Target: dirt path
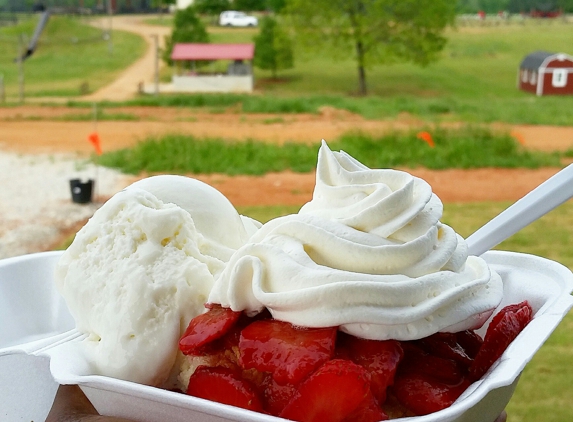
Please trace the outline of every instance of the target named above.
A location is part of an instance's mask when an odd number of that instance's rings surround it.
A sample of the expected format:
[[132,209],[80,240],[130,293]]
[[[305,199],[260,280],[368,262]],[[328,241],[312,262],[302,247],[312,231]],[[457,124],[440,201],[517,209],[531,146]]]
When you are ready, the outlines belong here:
[[[348,112],[324,106],[319,114],[276,115],[260,114],[244,114],[232,111],[225,113],[212,113],[198,112],[184,108],[129,107],[104,109],[104,114],[110,116],[109,120],[99,121],[96,127],[90,118],[91,110],[69,108],[62,106],[43,107],[30,105],[0,108],[0,148],[23,153],[77,152],[84,155],[92,153],[92,147],[86,140],[87,135],[97,129],[102,142],[102,148],[106,151],[128,147],[149,136],[172,133],[237,140],[253,139],[268,142],[282,143],[287,141],[319,143],[321,139],[332,140],[349,131],[357,130],[376,135],[390,131],[424,127],[425,123],[404,115],[393,121],[379,120],[368,120]],[[501,125],[497,128],[517,134],[526,148],[547,151],[564,151],[573,147],[573,127],[562,127],[519,125]],[[113,116],[122,116],[123,120],[113,120]]]
[[[118,101],[127,100],[133,98],[138,92],[138,85],[140,82],[145,83],[153,82],[155,73],[155,44],[154,37],[157,37],[160,49],[164,47],[164,37],[170,33],[171,28],[167,26],[156,26],[143,23],[145,16],[117,15],[112,18],[112,26],[113,30],[121,30],[131,32],[140,35],[147,43],[146,54],[128,68],[112,83],[91,94],[81,98],[82,101],[99,101],[103,100]],[[160,60],[159,65],[163,65]],[[102,19],[108,20],[108,17]]]

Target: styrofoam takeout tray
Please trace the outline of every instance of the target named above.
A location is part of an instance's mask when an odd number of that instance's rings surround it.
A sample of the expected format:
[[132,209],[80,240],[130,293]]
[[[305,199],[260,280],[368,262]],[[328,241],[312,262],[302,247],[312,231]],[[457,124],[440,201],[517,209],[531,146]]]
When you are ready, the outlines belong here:
[[[0,260],[0,371],[6,359],[22,358],[33,359],[45,366],[49,358],[51,375],[59,384],[78,384],[101,414],[129,418],[144,422],[175,421],[239,421],[266,422],[280,419],[152,387],[92,374],[89,366],[76,346],[82,337],[73,329],[74,325],[62,299],[53,288],[53,268],[61,253],[51,252]],[[535,310],[535,317],[483,379],[476,382],[449,408],[427,416],[400,419],[413,422],[492,421],[504,409],[511,397],[523,369],[573,305],[573,273],[561,264],[535,256],[509,252],[491,251],[483,255],[485,259],[504,279],[504,298],[500,307],[527,299]],[[14,380],[3,378],[0,382],[0,406],[3,391],[8,389],[6,383],[13,385]],[[23,368],[11,377],[29,376]],[[30,380],[19,380],[24,383]]]

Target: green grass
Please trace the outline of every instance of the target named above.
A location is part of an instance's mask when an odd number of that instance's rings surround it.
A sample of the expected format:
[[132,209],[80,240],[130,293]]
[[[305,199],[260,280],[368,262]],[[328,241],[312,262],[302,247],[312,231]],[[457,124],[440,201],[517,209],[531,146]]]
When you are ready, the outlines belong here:
[[[521,148],[516,140],[507,134],[493,132],[487,128],[473,127],[464,127],[459,129],[436,129],[432,131],[436,147],[432,148],[416,137],[416,132],[393,132],[378,138],[359,133],[349,133],[330,143],[332,150],[343,150],[371,168],[394,167],[414,167],[421,166],[434,169],[453,168],[502,167],[521,167],[534,168],[542,166],[560,166],[559,154],[527,151]],[[149,138],[130,148],[106,153],[99,158],[101,165],[119,169],[125,173],[158,172],[191,173],[261,174],[289,169],[296,172],[309,172],[316,166],[317,145],[288,142],[282,145],[250,140],[242,142],[219,139],[199,139],[184,135],[167,135],[159,138]]]
[[[51,16],[43,32],[36,52],[24,62],[24,84],[26,97],[77,96],[87,92],[92,92],[114,80],[120,72],[142,55],[145,50],[145,41],[137,35],[120,31],[113,31],[113,48],[110,53],[108,42],[104,40],[102,29],[89,26],[87,18],[56,16]],[[15,26],[0,27],[0,71],[4,76],[5,91],[8,99],[17,100],[19,90],[18,65],[14,63],[18,50],[18,38],[21,33],[29,40],[34,31],[37,17],[34,16]]]
[[[356,97],[357,75],[356,67],[352,59],[334,61],[324,52],[310,55],[295,49],[295,68],[279,72],[279,80],[272,79],[269,72],[255,69],[256,95],[217,94],[142,96],[133,101],[108,105],[126,105],[167,106],[221,109],[228,107],[247,113],[316,113],[321,106],[327,105],[351,111],[370,119],[394,119],[401,113],[409,113],[430,122],[461,121],[472,123],[501,122],[519,124],[569,125],[571,120],[569,110],[573,108],[573,96],[538,97],[516,90],[517,67],[525,55],[537,49],[569,52],[569,41],[573,36],[573,24],[553,21],[549,23],[528,22],[525,26],[519,24],[451,29],[447,31],[449,41],[439,61],[423,68],[407,63],[373,67],[367,70],[368,97]],[[134,35],[114,33],[114,54],[110,57],[101,30],[85,26],[85,20],[55,17],[48,25],[37,54],[25,63],[27,95],[79,95],[81,83],[88,82],[90,92],[110,80],[116,72],[143,52],[143,40]],[[0,67],[5,75],[9,96],[17,95],[17,70],[13,61],[18,32],[23,29],[30,35],[36,22],[32,20],[17,27],[0,28]],[[208,26],[212,42],[251,42],[258,29]],[[84,108],[91,104],[70,103]],[[165,23],[169,23],[171,18],[166,16]],[[75,38],[86,41],[71,42]]]
[[[279,81],[272,80],[270,72],[255,69],[255,78],[258,96],[227,96],[226,105],[241,103],[243,112],[315,112],[321,105],[329,105],[349,110],[373,119],[395,118],[399,113],[407,112],[431,121],[458,120],[469,122],[493,122],[570,125],[570,110],[573,106],[573,96],[539,97],[516,90],[517,67],[525,55],[537,49],[559,52],[570,52],[569,45],[573,35],[573,25],[553,20],[550,24],[529,23],[486,27],[460,28],[447,31],[449,41],[439,61],[423,68],[407,63],[400,63],[388,66],[376,66],[367,70],[368,97],[362,98],[352,96],[357,90],[357,72],[355,63],[350,59],[335,62],[325,53],[306,54],[295,49],[295,68],[279,72]],[[247,29],[208,27],[213,42],[250,42],[257,29]],[[210,106],[204,95],[193,95],[141,100],[150,104],[166,104],[195,107]],[[216,101],[221,103],[224,96],[216,95]]]
[[[98,111],[97,116],[97,121],[137,121],[141,120],[139,116],[133,114],[127,113],[106,113],[102,111]],[[57,118],[57,120],[66,121],[93,121],[94,119],[93,113],[69,113]]]

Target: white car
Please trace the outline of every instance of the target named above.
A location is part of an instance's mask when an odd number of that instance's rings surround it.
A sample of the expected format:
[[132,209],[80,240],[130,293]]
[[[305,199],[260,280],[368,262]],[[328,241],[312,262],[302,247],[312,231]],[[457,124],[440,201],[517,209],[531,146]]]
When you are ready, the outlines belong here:
[[258,26],[258,20],[256,17],[247,15],[243,12],[237,11],[225,11],[220,14],[219,21],[219,25],[224,26],[246,27],[251,26]]

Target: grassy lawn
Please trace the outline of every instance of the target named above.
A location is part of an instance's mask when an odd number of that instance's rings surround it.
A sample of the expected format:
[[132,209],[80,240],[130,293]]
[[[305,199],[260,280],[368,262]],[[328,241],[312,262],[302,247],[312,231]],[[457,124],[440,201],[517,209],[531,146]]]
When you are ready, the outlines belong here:
[[[406,63],[373,67],[367,71],[369,96],[365,98],[354,97],[357,85],[357,67],[351,59],[334,61],[325,53],[308,53],[295,49],[295,68],[279,72],[279,80],[272,80],[270,72],[255,69],[257,97],[263,96],[268,104],[279,102],[284,106],[286,98],[303,99],[312,110],[326,104],[344,108],[373,119],[392,118],[405,111],[430,121],[459,120],[470,122],[494,122],[566,125],[570,123],[569,111],[573,106],[573,97],[539,97],[516,90],[517,67],[526,54],[539,49],[557,52],[571,52],[569,40],[573,37],[573,24],[560,21],[530,21],[523,25],[517,24],[483,27],[459,27],[446,31],[449,41],[439,61],[423,68]],[[250,42],[258,29],[226,28],[208,26],[212,42]],[[245,96],[241,101],[244,111],[264,111],[261,98],[249,99]],[[237,103],[237,96],[228,99],[230,103]],[[249,104],[255,102],[258,106],[249,108]],[[182,106],[186,101],[180,100]]]
[[[367,70],[368,97],[356,97],[357,71],[352,59],[334,61],[325,52],[309,54],[295,48],[295,68],[279,72],[278,80],[272,79],[270,72],[255,69],[256,95],[164,95],[157,98],[142,97],[129,104],[156,105],[173,105],[195,107],[213,107],[211,96],[220,108],[240,104],[242,112],[316,112],[320,106],[329,105],[351,111],[372,119],[393,119],[401,113],[416,115],[429,122],[451,121],[570,125],[570,110],[573,106],[573,96],[538,97],[516,90],[517,67],[525,55],[539,49],[557,52],[569,52],[569,41],[573,36],[573,24],[558,20],[483,27],[458,27],[447,31],[448,43],[439,61],[423,68],[406,63],[374,67]],[[144,41],[135,35],[118,32],[113,34],[113,54],[109,55],[107,42],[103,38],[103,28],[88,27],[86,18],[67,18],[56,16],[50,19],[36,54],[25,63],[26,81],[26,96],[78,96],[83,83],[88,82],[90,92],[110,81],[124,67],[144,52]],[[13,61],[16,54],[18,34],[22,32],[31,37],[37,18],[32,18],[16,27],[0,28],[0,64],[7,88],[7,95],[14,99],[17,94],[17,66]],[[258,28],[226,28],[210,25],[208,29],[212,42],[251,42]],[[154,23],[171,24],[172,16],[164,16],[161,20],[155,16],[149,19]],[[163,68],[163,79],[169,79],[172,71]]]
[[[549,166],[559,167],[561,163],[559,154],[528,151],[521,148],[518,142],[506,133],[496,133],[486,128],[468,126],[455,129],[437,129],[432,131],[436,147],[432,148],[417,137],[416,131],[390,133],[378,138],[357,132],[348,133],[329,143],[331,150],[343,150],[371,168],[414,167],[420,166],[433,169],[497,167],[513,168],[517,167],[534,168]],[[287,170],[298,172],[308,172],[314,169],[316,164],[317,144],[287,143],[280,145],[253,140],[234,142],[223,139],[200,139],[187,135],[164,135],[143,140],[131,148],[108,152],[99,157],[99,164],[133,174],[162,172],[183,174],[188,173],[202,174],[219,173],[232,174],[262,174]]]
[[[24,62],[24,75],[25,96],[41,97],[50,96],[76,96],[94,91],[115,79],[120,72],[144,53],[146,44],[143,39],[133,34],[114,30],[112,37],[113,47],[110,54],[109,44],[104,38],[103,28],[89,27],[89,19],[82,17],[51,16],[43,32],[36,52]],[[38,18],[33,16],[14,26],[0,27],[0,71],[4,76],[6,95],[8,99],[17,100],[19,87],[18,76],[18,65],[14,61],[18,54],[18,40],[21,33],[26,41],[32,37]]]

